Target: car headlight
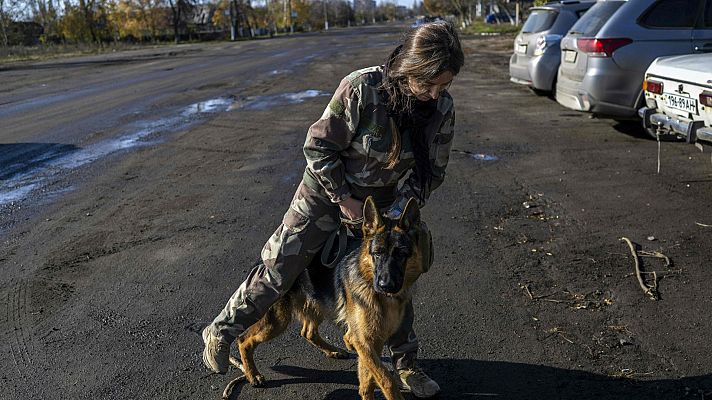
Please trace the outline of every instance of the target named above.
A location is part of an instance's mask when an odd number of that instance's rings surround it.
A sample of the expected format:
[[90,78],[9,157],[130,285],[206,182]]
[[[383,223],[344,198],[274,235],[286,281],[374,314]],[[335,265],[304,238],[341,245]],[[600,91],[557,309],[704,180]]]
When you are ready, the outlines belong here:
[[543,55],[548,48],[559,43],[563,35],[553,34],[548,35],[540,35],[537,39],[536,47],[534,51],[534,55],[537,56]]

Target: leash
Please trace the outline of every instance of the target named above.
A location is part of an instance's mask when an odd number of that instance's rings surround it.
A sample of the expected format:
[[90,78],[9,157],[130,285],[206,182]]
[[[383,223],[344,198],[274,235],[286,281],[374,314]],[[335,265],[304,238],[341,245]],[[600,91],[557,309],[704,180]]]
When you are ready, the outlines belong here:
[[[328,238],[322,250],[321,259],[321,263],[328,268],[333,268],[344,257],[347,244],[347,239],[349,231],[355,236],[355,232],[358,231],[363,222],[363,217],[353,220],[341,217],[339,226]],[[338,248],[333,260],[329,261],[329,256],[333,249],[338,237]]]

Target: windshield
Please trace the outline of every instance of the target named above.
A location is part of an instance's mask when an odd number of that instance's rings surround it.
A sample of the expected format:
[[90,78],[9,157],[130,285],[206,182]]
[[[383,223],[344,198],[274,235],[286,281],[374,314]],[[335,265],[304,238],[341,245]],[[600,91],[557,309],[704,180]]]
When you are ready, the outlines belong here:
[[549,29],[553,24],[559,12],[552,10],[534,10],[527,19],[522,29],[522,33],[537,33]]
[[603,2],[598,2],[581,17],[573,26],[569,32],[570,34],[579,35],[586,37],[595,36],[602,27],[609,19],[625,2],[623,1],[601,1]]

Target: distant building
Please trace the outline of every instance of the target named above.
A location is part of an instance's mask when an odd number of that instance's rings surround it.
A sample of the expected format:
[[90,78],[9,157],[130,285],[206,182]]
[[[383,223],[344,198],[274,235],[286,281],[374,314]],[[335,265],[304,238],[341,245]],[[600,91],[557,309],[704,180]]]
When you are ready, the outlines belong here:
[[19,45],[32,46],[40,43],[40,38],[44,32],[43,27],[39,24],[34,22],[18,21],[11,21],[6,32],[9,45]]
[[214,4],[198,4],[193,7],[191,16],[190,21],[197,26],[202,30],[210,28],[213,15],[215,12],[215,8],[216,8]]

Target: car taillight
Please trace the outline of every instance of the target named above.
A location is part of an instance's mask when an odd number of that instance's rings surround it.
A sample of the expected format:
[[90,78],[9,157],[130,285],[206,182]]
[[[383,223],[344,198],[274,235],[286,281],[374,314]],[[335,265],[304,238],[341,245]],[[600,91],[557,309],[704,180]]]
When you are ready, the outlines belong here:
[[645,79],[643,83],[643,90],[651,93],[658,94],[662,94],[663,90],[663,84],[664,83]]
[[594,38],[578,38],[576,42],[578,49],[586,53],[590,56],[601,57],[611,57],[614,51],[633,42],[633,40],[628,38],[604,38],[600,39]]
[[700,103],[708,107],[712,107],[712,92],[706,91],[702,93],[699,96]]

